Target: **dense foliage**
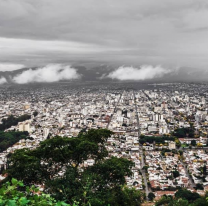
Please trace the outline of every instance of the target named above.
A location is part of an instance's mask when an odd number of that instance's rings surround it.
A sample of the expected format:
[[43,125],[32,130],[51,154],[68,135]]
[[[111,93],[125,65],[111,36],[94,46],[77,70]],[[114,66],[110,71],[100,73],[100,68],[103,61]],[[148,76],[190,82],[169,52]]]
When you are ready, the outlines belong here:
[[147,142],[149,143],[153,143],[154,142],[160,144],[158,143],[163,143],[161,144],[165,143],[166,139],[168,141],[174,141],[175,139],[174,137],[170,137],[164,136],[160,137],[162,136],[157,137],[159,136],[147,136],[141,135],[139,140],[140,144],[143,144]]
[[0,152],[2,152],[16,143],[20,140],[22,139],[26,139],[30,137],[27,136],[29,135],[28,132],[19,132],[15,131],[7,132],[0,131]]
[[[39,183],[45,185],[45,190],[59,200],[63,200],[71,204],[75,201],[81,202],[81,205],[104,206],[102,205],[127,206],[131,205],[139,206],[144,198],[142,193],[133,189],[124,188],[125,182],[125,176],[129,176],[132,174],[131,169],[134,163],[126,159],[114,157],[108,157],[108,152],[104,145],[107,139],[112,133],[111,131],[104,129],[98,129],[80,133],[78,137],[68,138],[55,137],[41,142],[39,147],[33,150],[25,149],[15,151],[10,157],[8,162],[9,166],[7,172],[9,178],[13,177],[24,181],[25,184],[30,184]],[[95,159],[95,164],[84,168],[84,162],[89,159]]]
[[155,197],[154,193],[150,192],[148,195],[149,200],[152,201],[153,201],[153,200]]
[[155,206],[207,206],[208,204],[208,199],[207,201],[208,194],[207,194],[204,196],[200,196],[198,193],[192,192],[186,189],[179,189],[176,193],[174,198],[170,196],[163,196],[160,200],[156,202]]
[[18,117],[14,117],[13,115],[10,115],[7,119],[3,118],[5,119],[2,119],[2,124],[0,124],[0,131],[10,128],[11,126],[15,126],[20,122],[27,120],[31,118],[31,115],[25,114]]
[[36,117],[38,114],[38,112],[36,111],[33,112],[34,117]]
[[[18,181],[14,178],[10,181],[12,182],[7,182],[3,185],[1,186],[0,191],[0,206],[50,206],[71,206],[62,201],[57,201],[48,194],[43,194],[45,193],[40,192],[39,188],[34,186],[25,186],[22,181]],[[72,206],[76,206],[75,204]]]
[[174,131],[173,135],[180,138],[189,137],[191,138],[194,137],[194,127],[190,127],[188,128],[179,128]]

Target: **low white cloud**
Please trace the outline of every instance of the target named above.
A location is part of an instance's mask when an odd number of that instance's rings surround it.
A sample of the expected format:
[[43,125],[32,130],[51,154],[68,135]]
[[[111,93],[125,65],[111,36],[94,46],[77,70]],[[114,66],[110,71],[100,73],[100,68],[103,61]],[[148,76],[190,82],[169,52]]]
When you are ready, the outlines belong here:
[[109,73],[107,77],[114,79],[123,80],[143,80],[156,78],[164,76],[166,74],[171,72],[171,70],[167,69],[164,68],[159,65],[154,67],[150,65],[142,65],[140,68],[140,69],[132,67],[128,67],[122,66],[110,73]]
[[57,82],[61,80],[66,80],[77,79],[81,77],[80,74],[78,74],[76,69],[71,67],[72,66],[66,66],[59,64],[51,64],[44,67],[33,70],[31,69],[25,71],[20,74],[19,74],[12,78],[13,82],[20,84],[24,84],[38,82]]
[[0,63],[0,71],[11,71],[20,69],[26,67],[24,65],[20,64],[5,63]]
[[3,84],[7,83],[7,81],[5,77],[0,77],[0,85]]

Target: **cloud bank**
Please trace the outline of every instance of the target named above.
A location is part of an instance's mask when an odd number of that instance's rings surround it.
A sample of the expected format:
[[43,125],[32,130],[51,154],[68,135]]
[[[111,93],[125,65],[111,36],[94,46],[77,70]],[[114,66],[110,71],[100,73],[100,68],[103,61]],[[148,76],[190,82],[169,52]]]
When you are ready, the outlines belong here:
[[162,67],[159,65],[154,67],[150,65],[142,65],[140,68],[140,69],[132,67],[126,67],[122,66],[120,67],[116,70],[108,74],[107,78],[108,77],[112,79],[125,80],[143,80],[152,79],[164,76],[164,75],[169,73],[172,71]]
[[61,80],[66,80],[77,79],[81,77],[81,75],[77,73],[77,71],[76,69],[71,67],[72,66],[66,66],[59,64],[51,64],[44,67],[34,70],[30,69],[25,71],[20,74],[17,75],[12,79],[14,83],[23,84],[39,82],[57,82]]
[[0,63],[0,71],[11,71],[20,69],[26,67],[24,65],[20,64],[5,63]]
[[6,83],[7,83],[7,81],[5,77],[0,77],[0,85]]

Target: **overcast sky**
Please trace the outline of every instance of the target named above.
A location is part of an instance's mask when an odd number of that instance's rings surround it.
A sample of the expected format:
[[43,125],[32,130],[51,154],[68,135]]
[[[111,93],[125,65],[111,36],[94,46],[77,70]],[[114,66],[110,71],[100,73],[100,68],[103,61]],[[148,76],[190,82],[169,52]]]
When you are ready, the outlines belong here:
[[208,0],[100,0],[42,0],[38,1],[32,0],[0,0],[0,62],[28,65],[41,65],[50,63],[87,62],[92,61],[112,64],[113,63],[124,65],[139,65],[143,64],[156,65],[164,65],[167,67],[181,67],[208,68]]

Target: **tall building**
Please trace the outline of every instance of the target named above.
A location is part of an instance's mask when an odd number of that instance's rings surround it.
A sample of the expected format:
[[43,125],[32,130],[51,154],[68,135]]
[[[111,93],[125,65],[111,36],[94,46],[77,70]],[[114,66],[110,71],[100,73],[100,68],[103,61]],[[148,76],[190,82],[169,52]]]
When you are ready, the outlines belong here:
[[30,127],[30,123],[28,122],[23,122],[19,123],[18,127],[19,125],[19,131],[25,131],[30,132],[31,131]]
[[24,123],[24,131],[30,132],[30,123],[28,121],[25,125]]
[[47,138],[49,134],[49,129],[48,128],[44,128],[43,130],[43,134],[44,138]]
[[156,113],[156,114],[153,115],[153,121],[157,122],[161,121],[162,123],[163,119],[163,115],[161,114]]
[[24,131],[24,127],[23,123],[20,123],[19,126],[19,131]]

